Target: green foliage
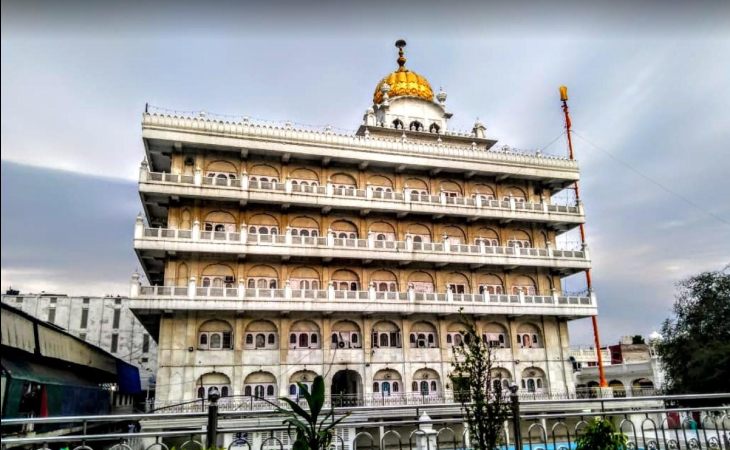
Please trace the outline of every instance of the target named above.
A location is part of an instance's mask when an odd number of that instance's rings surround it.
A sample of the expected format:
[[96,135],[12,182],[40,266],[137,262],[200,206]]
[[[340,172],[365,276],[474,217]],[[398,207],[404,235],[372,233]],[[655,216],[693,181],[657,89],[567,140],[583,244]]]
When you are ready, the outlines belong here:
[[644,344],[646,343],[644,337],[641,335],[636,335],[632,337],[632,344]]
[[730,265],[722,271],[700,273],[680,282],[673,309],[674,317],[666,320],[662,328],[663,339],[655,345],[666,374],[666,388],[669,394],[726,392],[727,382],[730,378],[730,310]]
[[288,425],[290,431],[296,429],[296,438],[293,445],[293,450],[325,450],[331,445],[335,426],[347,417],[349,413],[334,421],[334,409],[330,409],[325,416],[321,416],[325,400],[325,384],[322,376],[316,376],[312,385],[312,392],[310,393],[306,385],[297,382],[299,389],[307,403],[307,409],[302,408],[297,402],[287,398],[280,398],[289,405],[291,410],[278,407],[278,412],[287,417],[282,422]]
[[452,380],[455,395],[461,402],[466,414],[472,448],[480,450],[493,450],[499,445],[502,435],[504,421],[510,417],[510,410],[509,405],[506,401],[507,393],[503,390],[502,379],[493,370],[496,353],[481,337],[472,321],[467,318],[460,310],[462,320],[466,325],[466,329],[461,331],[463,338],[453,349],[454,357],[452,364],[454,368],[454,374]]
[[622,433],[617,433],[612,423],[608,420],[596,418],[590,421],[588,425],[584,428],[583,432],[576,440],[576,450],[625,450],[628,439],[626,435]]

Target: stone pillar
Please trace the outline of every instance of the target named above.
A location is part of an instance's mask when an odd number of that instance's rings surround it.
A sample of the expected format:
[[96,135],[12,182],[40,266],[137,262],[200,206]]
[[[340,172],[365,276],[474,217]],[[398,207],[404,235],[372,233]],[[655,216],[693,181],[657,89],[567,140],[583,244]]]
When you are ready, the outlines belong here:
[[454,300],[452,287],[448,284],[446,286],[446,293],[447,301],[449,302],[453,302]]
[[592,306],[596,306],[597,305],[597,301],[596,297],[595,292],[592,286],[588,288],[591,304]]
[[413,239],[411,234],[409,233],[411,232],[407,232],[405,236],[406,248],[409,251],[413,251]]
[[441,190],[439,195],[440,199],[440,203],[443,205],[447,204],[446,203],[446,195],[444,191],[442,190]]
[[335,299],[335,292],[334,281],[330,281],[328,284],[328,299],[333,300]]
[[546,246],[548,257],[552,258],[553,256],[553,246],[551,242],[549,241],[547,241]]
[[484,240],[482,239],[481,239],[477,242],[479,243],[480,253],[485,254],[486,252],[486,245]]
[[247,172],[244,170],[241,175],[241,186],[242,190],[248,190],[249,186],[249,178]]
[[442,240],[443,238],[443,250],[445,253],[449,253],[450,251],[450,246],[449,239],[448,235],[443,235]]
[[558,305],[558,295],[557,291],[555,287],[551,288],[551,297],[552,295],[553,303],[556,305]]
[[577,206],[580,214],[583,215],[585,214],[584,207],[582,199],[579,198],[577,201]]
[[147,161],[146,156],[142,161],[140,166],[139,177],[139,182],[146,182],[148,178],[149,170],[148,162]]
[[410,202],[410,198],[407,187],[406,185],[403,189],[403,194],[405,204]]
[[196,241],[200,239],[200,224],[199,220],[195,219],[193,222],[192,233],[192,240]]
[[287,224],[285,231],[285,243],[288,245],[292,245],[292,234],[291,227],[288,225]]
[[477,208],[482,208],[482,199],[481,195],[477,194],[475,197],[475,203]]
[[430,422],[431,418],[424,411],[419,418],[419,423],[418,427],[420,431],[416,435],[416,450],[430,450],[437,449],[437,431],[433,429],[433,426]]
[[547,213],[548,211],[548,205],[546,201],[546,197],[542,194],[541,193],[540,199],[542,207],[544,213]]
[[519,302],[520,304],[524,304],[525,302],[525,295],[523,290],[521,288],[519,292],[518,291]]
[[240,226],[240,242],[245,244],[247,241],[247,226],[245,222],[242,222]]
[[189,278],[188,287],[188,298],[192,300],[193,299],[195,298],[196,294],[196,276],[195,278],[194,276]]
[[134,235],[134,239],[141,239],[144,235],[144,225],[142,213],[140,212],[137,217],[135,223]]
[[371,301],[375,301],[376,299],[376,291],[375,282],[373,281],[372,280],[369,284],[369,300]]
[[239,299],[241,300],[245,298],[245,281],[242,277],[238,279],[238,290],[237,294]]
[[366,198],[368,199],[372,199],[373,197],[373,189],[370,183],[368,181],[366,184]]
[[516,207],[515,204],[515,200],[512,194],[510,193],[509,199],[510,207],[511,211],[515,211]]
[[412,283],[409,283],[407,289],[408,296],[408,300],[412,302],[415,301],[415,291],[414,287]]
[[584,242],[582,244],[582,250],[584,253],[584,257],[586,260],[590,260],[590,255],[588,247],[588,243]]
[[140,280],[140,276],[138,272],[135,271],[132,276],[130,282],[130,298],[136,298],[139,296],[141,284]]
[[285,182],[285,191],[287,194],[291,194],[292,192],[292,181],[289,175],[286,179]]
[[203,185],[202,184],[202,169],[198,166],[196,166],[194,174],[194,185],[199,186]]
[[328,228],[327,233],[327,246],[332,247],[334,246],[335,233],[334,232],[331,228]]
[[369,230],[368,233],[367,237],[368,243],[368,248],[372,248],[371,249],[375,247],[375,239],[374,234],[372,230]]
[[285,288],[284,286],[285,294],[285,298],[287,299],[291,299],[292,297],[292,292],[291,283],[290,279],[287,278],[286,282],[285,280]]
[[334,194],[334,187],[332,183],[332,180],[328,178],[326,182],[326,195],[329,196],[333,196]]

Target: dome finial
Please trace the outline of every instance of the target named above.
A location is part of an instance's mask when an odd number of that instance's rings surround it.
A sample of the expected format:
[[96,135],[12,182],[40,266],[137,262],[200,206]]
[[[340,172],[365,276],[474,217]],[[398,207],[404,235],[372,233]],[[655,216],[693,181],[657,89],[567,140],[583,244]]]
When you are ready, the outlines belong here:
[[397,60],[397,61],[399,65],[398,71],[400,72],[404,72],[408,69],[405,68],[406,58],[404,57],[404,53],[403,49],[407,44],[405,40],[404,39],[400,39],[396,41],[395,45],[399,50],[399,56]]

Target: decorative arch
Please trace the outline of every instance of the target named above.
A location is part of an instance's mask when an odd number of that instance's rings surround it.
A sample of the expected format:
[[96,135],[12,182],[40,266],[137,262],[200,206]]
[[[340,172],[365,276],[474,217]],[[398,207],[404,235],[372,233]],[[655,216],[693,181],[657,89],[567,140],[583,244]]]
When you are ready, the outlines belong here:
[[482,198],[482,200],[496,200],[496,194],[494,188],[488,185],[479,183],[473,186],[473,192],[472,197],[476,198],[478,196]]
[[330,342],[331,348],[339,348],[343,349],[350,348],[362,348],[362,336],[359,325],[351,320],[339,320],[333,324],[331,331]]
[[423,125],[420,121],[416,120],[413,120],[409,125],[409,130],[412,131],[423,131],[425,130]]
[[381,292],[398,292],[398,278],[392,271],[388,270],[377,270],[370,275],[370,280],[375,286],[376,291]]
[[451,272],[446,275],[446,284],[451,288],[453,293],[458,294],[463,294],[470,293],[470,281],[468,276],[460,272]]
[[456,196],[460,197],[463,196],[463,189],[460,183],[453,180],[445,180],[440,183],[440,190],[446,192],[447,196]]
[[387,222],[382,221],[378,221],[371,224],[369,229],[374,235],[375,241],[397,241],[397,234],[395,229],[393,225]]
[[181,214],[180,225],[180,229],[183,229],[188,230],[192,229],[192,216],[189,210],[190,209],[184,209]]
[[360,290],[360,278],[357,273],[351,270],[347,269],[338,269],[332,274],[331,279],[333,283],[336,290],[351,291],[355,291]]
[[393,369],[380,369],[373,377],[373,385],[372,387],[373,393],[383,397],[387,397],[404,394],[404,387],[402,378],[399,372]]
[[512,279],[512,287],[511,292],[513,295],[517,295],[521,292],[525,295],[537,295],[537,286],[535,281],[532,277],[525,275],[518,275]]
[[490,322],[483,327],[482,338],[485,344],[493,348],[510,348],[510,341],[508,332],[506,327],[501,324],[494,322]]
[[249,234],[270,235],[279,235],[280,225],[276,217],[269,214],[255,214],[249,219],[248,232]]
[[288,394],[290,398],[299,398],[303,396],[302,391],[298,385],[299,383],[307,387],[308,392],[311,392],[312,385],[314,378],[318,375],[314,372],[309,370],[300,370],[291,375],[289,379],[289,383]]
[[216,394],[223,398],[232,395],[230,378],[225,374],[218,372],[211,372],[205,374],[198,378],[195,389],[197,398],[206,399],[212,394]]
[[413,177],[406,179],[404,184],[407,189],[424,190],[428,193],[429,189],[428,183],[422,179]]
[[252,289],[279,289],[279,273],[275,268],[269,265],[260,264],[250,268],[247,273],[247,288]]
[[230,174],[234,175],[233,179],[238,171],[235,165],[230,162],[222,160],[216,160],[209,163],[206,167],[206,176],[214,176]]
[[331,223],[330,227],[334,232],[336,238],[347,239],[357,239],[359,236],[359,231],[357,225],[349,220],[340,219]]
[[614,397],[626,397],[626,390],[624,384],[619,380],[613,380],[609,381],[608,386],[612,389]]
[[407,227],[407,231],[411,236],[414,244],[424,243],[428,243],[432,242],[432,234],[431,230],[427,225],[415,223],[411,224]]
[[263,371],[258,371],[247,375],[244,381],[244,395],[248,396],[252,396],[260,399],[276,397],[277,394],[276,389],[277,384],[276,377],[269,372]]
[[535,367],[530,367],[523,370],[521,378],[521,386],[524,391],[530,393],[542,393],[546,387],[545,385],[546,381],[546,377],[544,372],[542,369]]
[[249,349],[273,349],[278,348],[278,330],[275,324],[267,320],[258,319],[251,322],[247,326],[245,332],[245,347]]
[[225,211],[218,210],[216,211],[212,211],[206,214],[203,224],[203,231],[230,232],[235,232],[237,229],[237,220],[232,213]]
[[503,295],[505,291],[504,281],[498,275],[492,274],[480,274],[477,279],[479,286],[479,293],[485,295]]
[[521,323],[517,329],[517,342],[520,348],[543,348],[543,341],[540,329],[537,325],[530,323]]
[[300,183],[303,181],[307,183],[307,185],[312,185],[312,182],[316,183],[315,185],[319,184],[319,178],[318,174],[314,171],[310,169],[306,168],[298,168],[290,172],[289,176],[293,179],[292,183]]
[[201,275],[201,287],[224,288],[222,287],[230,288],[234,287],[235,279],[234,270],[230,266],[223,264],[211,264],[202,269]]
[[527,196],[525,192],[522,188],[515,186],[510,186],[503,190],[503,196],[502,200],[509,202],[510,196],[519,202],[523,202],[527,200]]
[[372,348],[402,348],[401,339],[401,330],[394,322],[387,320],[381,320],[373,325],[372,332]]
[[475,234],[475,244],[478,245],[482,242],[487,246],[500,246],[500,240],[498,232],[494,228],[482,227],[477,230]]
[[454,244],[462,244],[466,242],[466,234],[463,228],[455,225],[447,225],[442,227],[441,232],[442,235],[448,236],[449,243]]
[[369,177],[367,181],[375,190],[378,187],[384,188],[388,188],[392,189],[394,185],[392,179],[383,175],[374,175]]
[[433,278],[429,273],[422,271],[415,271],[410,273],[407,280],[410,287],[412,285],[415,292],[426,293],[430,293],[434,292],[434,282]]
[[203,350],[229,350],[233,349],[233,341],[232,337],[233,329],[231,325],[226,321],[217,319],[213,319],[202,323],[198,329],[198,349]]
[[468,327],[467,325],[462,322],[451,322],[447,327],[446,339],[446,343],[447,347],[451,347],[460,345],[464,337],[464,334]]
[[411,389],[414,392],[418,393],[423,396],[438,396],[441,390],[440,383],[440,375],[433,369],[424,368],[417,370],[414,374]]
[[523,230],[517,229],[511,229],[507,231],[507,246],[519,248],[529,248],[534,246],[532,240],[529,233]]
[[310,320],[304,319],[295,322],[290,326],[289,341],[289,349],[316,349],[321,348],[320,329],[318,324]]
[[251,181],[270,182],[278,182],[281,178],[278,170],[272,166],[267,164],[257,164],[250,168],[249,173],[249,178]]
[[178,264],[177,269],[176,286],[187,286],[189,279],[189,270],[187,264],[183,262],[183,263]]
[[491,377],[492,379],[492,385],[488,388],[494,391],[501,389],[504,393],[508,392],[509,386],[513,380],[512,376],[510,371],[505,368],[501,367],[496,367],[492,369]]
[[402,120],[397,118],[392,121],[392,127],[396,129],[404,129],[404,124]]
[[293,290],[300,290],[304,291],[309,290],[318,290],[322,289],[321,276],[317,269],[309,266],[300,266],[291,271],[289,277],[290,285]]
[[342,172],[331,175],[330,179],[336,187],[352,187],[357,188],[357,180],[352,175]]
[[409,344],[411,348],[434,348],[438,347],[438,335],[436,327],[431,323],[427,321],[420,321],[413,323],[410,329],[409,340]]

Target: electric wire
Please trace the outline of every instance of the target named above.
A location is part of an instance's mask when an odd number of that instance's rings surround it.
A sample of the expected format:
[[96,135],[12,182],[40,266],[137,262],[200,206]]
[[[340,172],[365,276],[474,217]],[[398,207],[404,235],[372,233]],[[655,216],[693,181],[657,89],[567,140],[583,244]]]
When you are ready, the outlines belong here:
[[595,144],[573,130],[572,134],[579,138],[591,146],[602,152],[618,163],[670,194],[676,197],[697,209],[711,216],[726,225],[730,225],[730,221],[723,218],[709,210],[701,206],[684,196],[663,185],[663,184],[653,179],[622,160],[609,151]]

